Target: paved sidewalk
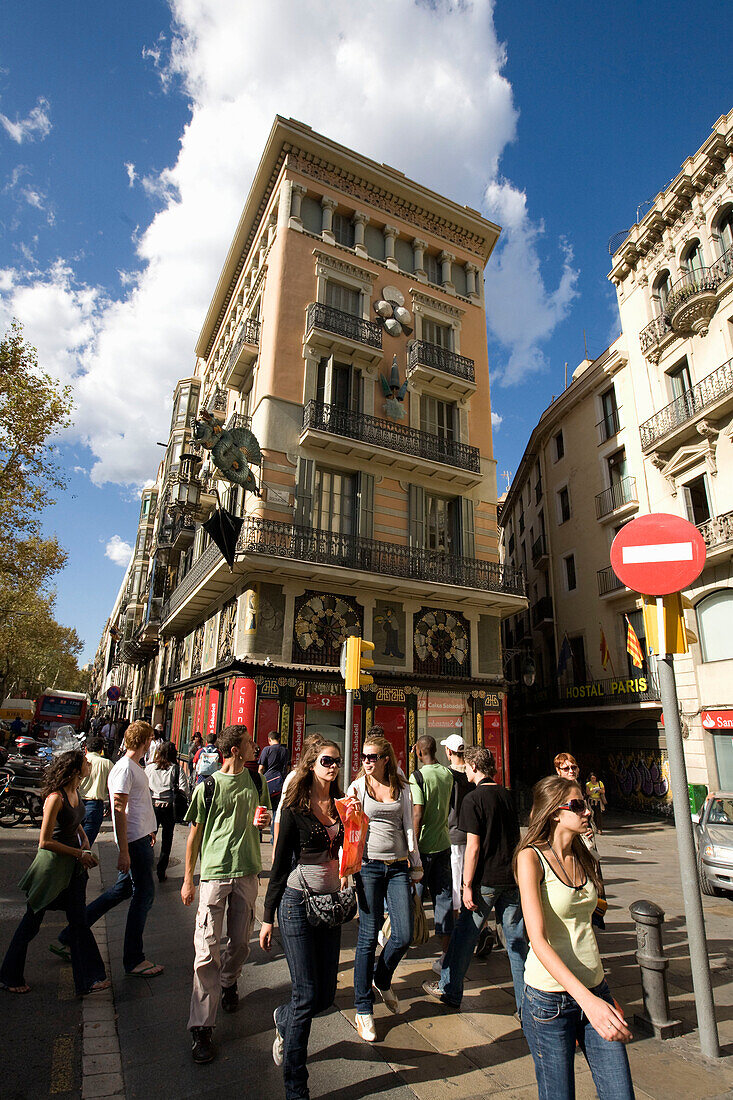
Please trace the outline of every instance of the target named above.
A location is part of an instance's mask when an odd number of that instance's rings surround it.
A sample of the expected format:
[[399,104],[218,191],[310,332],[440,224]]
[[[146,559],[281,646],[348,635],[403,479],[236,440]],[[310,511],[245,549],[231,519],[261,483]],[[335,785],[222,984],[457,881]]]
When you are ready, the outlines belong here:
[[[353,1029],[353,952],[357,927],[355,921],[345,929],[336,1009],[315,1020],[308,1054],[312,1100],[353,1100],[375,1096],[390,1100],[460,1100],[499,1096],[508,1100],[528,1100],[537,1096],[532,1061],[515,1017],[508,963],[503,950],[472,963],[461,1013],[451,1012],[425,998],[420,984],[431,976],[432,947],[410,951],[394,981],[403,1011],[395,1018],[381,1005],[375,1009],[378,1043],[364,1044]],[[124,976],[121,957],[126,904],[108,914],[107,930],[126,1098],[146,1097],[158,1087],[171,1097],[231,1098],[233,1088],[244,1086],[257,1100],[283,1097],[282,1074],[271,1061],[272,1009],[289,995],[289,973],[278,942],[271,958],[264,957],[253,935],[252,954],[240,982],[241,1008],[233,1017],[222,1014],[215,1034],[220,1056],[209,1066],[197,1067],[190,1061],[190,1042],[186,1027],[191,983],[193,910],[180,904],[181,863],[170,867],[168,881],[159,887],[145,937],[147,956],[167,967],[164,975],[150,980]],[[733,1097],[733,950],[731,939],[733,899],[704,898],[720,1032],[725,1058],[711,1065],[699,1056],[673,828],[667,822],[617,820],[599,841],[611,903],[601,946],[612,989],[629,1017],[640,1008],[639,975],[634,955],[636,940],[627,905],[641,896],[656,901],[668,913],[665,928],[672,1012],[686,1023],[685,1035],[665,1042],[640,1037],[628,1048],[638,1100],[720,1100]],[[584,1059],[577,1057],[578,1100],[596,1096]],[[116,850],[111,842],[100,844],[105,884],[113,880]],[[186,833],[178,828],[173,854],[182,860]],[[266,843],[262,853],[269,862],[270,848]]]

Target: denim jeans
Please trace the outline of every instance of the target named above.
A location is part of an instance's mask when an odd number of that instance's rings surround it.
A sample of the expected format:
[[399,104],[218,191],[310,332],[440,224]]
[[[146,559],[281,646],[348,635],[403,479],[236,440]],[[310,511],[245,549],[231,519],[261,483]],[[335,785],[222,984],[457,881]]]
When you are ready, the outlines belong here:
[[[557,993],[540,991],[530,986],[525,986],[522,1026],[534,1060],[539,1100],[575,1100],[574,1062],[576,1041],[585,1056],[591,1070],[599,1100],[635,1100],[625,1045],[618,1041],[608,1041],[598,1034],[582,1012],[576,1001],[565,992]],[[603,982],[591,991],[608,1002],[614,1003],[607,984]]]
[[72,969],[76,993],[81,995],[87,992],[95,982],[105,980],[105,969],[93,934],[87,921],[85,895],[87,878],[87,873],[76,869],[68,887],[54,900],[53,905],[34,912],[29,905],[14,935],[0,969],[0,981],[12,987],[24,986],[24,969],[28,945],[38,933],[48,908],[65,910],[69,922],[67,942],[71,952]]
[[426,887],[433,901],[435,934],[440,936],[449,934],[453,931],[454,919],[452,893],[452,876],[450,847],[443,851],[435,853],[420,853],[424,873],[422,881],[417,884],[417,892],[421,899]]
[[307,922],[302,891],[286,888],[278,910],[278,921],[292,982],[291,1001],[278,1007],[275,1012],[275,1023],[284,1040],[283,1068],[286,1100],[308,1100],[307,1046],[313,1017],[333,1005],[336,991],[341,937],[341,929],[316,929]]
[[[146,835],[128,845],[130,860],[130,870],[126,873],[120,872],[114,885],[87,906],[87,919],[90,927],[108,912],[126,899],[131,898],[127,918],[123,950],[123,963],[125,971],[129,972],[144,961],[143,934],[147,915],[153,903],[155,891],[153,876],[153,850],[150,837]],[[69,944],[69,926],[57,937],[62,944]]]
[[175,807],[173,803],[159,804],[154,804],[154,810],[161,838],[161,848],[156,870],[160,882],[164,879],[169,861],[175,826]]
[[83,828],[91,847],[99,832],[104,816],[104,801],[100,799],[84,799],[85,811],[85,817],[83,823]]
[[[381,989],[389,989],[396,968],[408,949],[411,940],[413,913],[410,868],[407,860],[389,864],[382,861],[364,859],[360,873],[356,877],[356,886],[359,905],[359,928],[355,957],[354,988],[356,1013],[372,1014],[374,1001],[372,981]],[[391,925],[391,935],[384,947],[375,968],[375,959],[378,943],[378,935],[384,920],[385,902]]]
[[469,966],[482,928],[494,908],[503,928],[514,988],[517,1011],[521,1014],[524,985],[524,965],[528,950],[528,945],[520,903],[518,886],[482,886],[477,896],[474,889],[474,898],[477,908],[471,911],[462,906],[444,959],[440,982],[440,987],[447,1002],[455,1006],[460,1004],[463,993],[465,975]]

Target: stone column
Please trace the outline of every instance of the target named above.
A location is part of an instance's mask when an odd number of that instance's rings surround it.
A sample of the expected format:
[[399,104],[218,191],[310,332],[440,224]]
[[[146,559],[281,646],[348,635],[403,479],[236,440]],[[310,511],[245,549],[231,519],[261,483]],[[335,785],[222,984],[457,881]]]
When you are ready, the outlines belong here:
[[398,234],[397,230],[394,226],[385,225],[383,229],[383,233],[385,241],[385,260],[388,267],[392,270],[398,270],[398,266],[394,257],[394,245],[395,239]]
[[465,267],[467,283],[467,293],[469,298],[478,299],[477,286],[476,280],[479,270],[477,266],[471,263],[467,263]]
[[271,215],[267,225],[267,241],[268,249],[272,244],[276,235],[278,225],[277,220],[277,215],[274,213]]
[[321,201],[322,211],[322,238],[329,243],[335,243],[335,238],[332,230],[333,214],[338,205],[336,201],[328,196],[324,196]]
[[414,262],[414,275],[421,281],[427,281],[426,272],[424,266],[424,255],[428,245],[421,239],[415,238],[412,243]]
[[301,210],[303,197],[307,194],[307,188],[303,185],[293,181],[291,188],[290,205],[289,224],[291,228],[302,230]]
[[438,257],[441,264],[441,280],[442,286],[446,289],[451,290],[455,290],[452,280],[452,263],[455,262],[455,256],[443,250]]
[[353,215],[353,220],[355,231],[355,242],[354,246],[356,254],[366,257],[368,254],[365,245],[365,228],[371,218],[366,214],[358,211]]

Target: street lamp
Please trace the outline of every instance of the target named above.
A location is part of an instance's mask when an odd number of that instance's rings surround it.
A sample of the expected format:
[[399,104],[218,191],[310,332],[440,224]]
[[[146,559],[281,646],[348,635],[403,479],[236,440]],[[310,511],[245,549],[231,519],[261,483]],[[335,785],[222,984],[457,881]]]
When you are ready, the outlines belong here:
[[[523,657],[521,664],[521,675],[525,686],[529,688],[533,686],[536,680],[536,663],[532,654],[527,647],[508,647],[503,649],[503,662],[505,671],[510,660],[517,656]],[[519,681],[507,681],[511,684],[515,684]]]
[[197,467],[202,461],[199,455],[193,452],[181,452],[179,460],[179,471],[176,479],[171,486],[171,505],[178,508],[184,515],[195,513],[199,506],[201,486],[197,476]]

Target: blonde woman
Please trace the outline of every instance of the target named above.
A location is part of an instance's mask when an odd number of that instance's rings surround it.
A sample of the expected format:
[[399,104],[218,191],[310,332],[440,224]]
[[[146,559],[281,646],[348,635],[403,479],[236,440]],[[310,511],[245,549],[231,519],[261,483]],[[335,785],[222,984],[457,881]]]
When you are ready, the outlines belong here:
[[621,1012],[615,1005],[607,984],[591,919],[597,903],[600,882],[598,866],[582,840],[591,810],[577,782],[553,775],[536,783],[529,828],[517,849],[514,862],[527,934],[531,944],[524,970],[525,987],[521,1014],[522,1024],[534,1061],[540,1100],[571,1100],[575,1096],[574,1063],[576,1040],[588,1061],[600,1100],[633,1100],[634,1094],[625,1046],[632,1036]]
[[[392,1013],[399,1012],[399,1001],[391,986],[393,975],[410,944],[413,918],[412,884],[422,878],[422,867],[413,828],[410,786],[398,768],[393,747],[385,737],[382,727],[372,726],[363,745],[361,771],[346,793],[358,801],[369,822],[361,872],[355,876],[359,906],[359,930],[355,956],[355,1026],[361,1038],[371,1043],[376,1040],[373,1012],[375,990]],[[384,920],[385,904],[390,918],[391,934],[375,964],[379,932]]]

